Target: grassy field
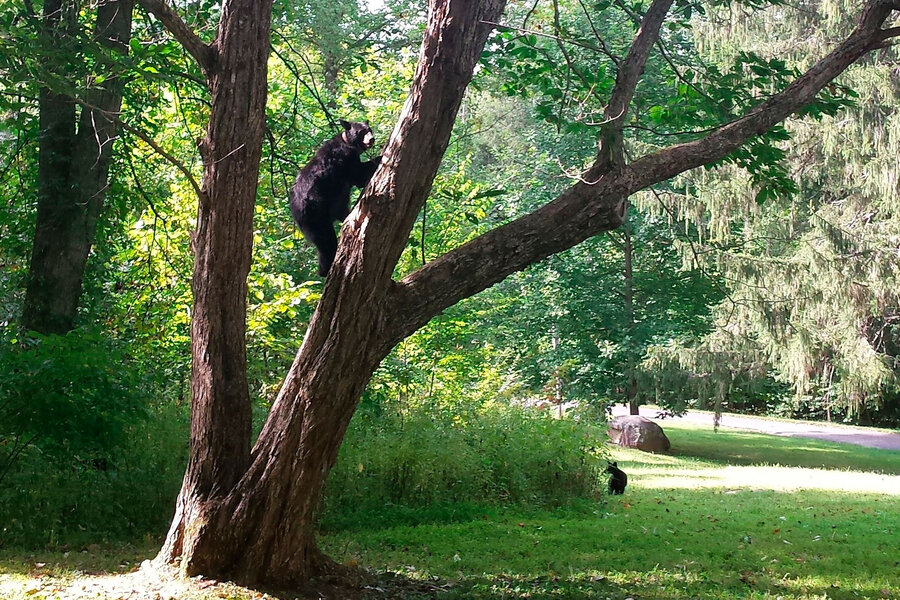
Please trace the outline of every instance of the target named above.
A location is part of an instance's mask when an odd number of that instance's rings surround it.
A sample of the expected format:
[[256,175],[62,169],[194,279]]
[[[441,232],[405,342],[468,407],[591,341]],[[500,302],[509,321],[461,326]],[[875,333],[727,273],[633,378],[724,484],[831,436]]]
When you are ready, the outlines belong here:
[[[386,574],[365,593],[379,598],[379,589],[393,589],[396,597],[421,598],[525,599],[596,598],[605,600],[742,599],[900,599],[900,453],[817,441],[703,429],[675,423],[664,423],[674,449],[670,456],[615,449],[612,454],[630,477],[625,496],[601,498],[554,510],[456,505],[419,510],[388,508],[380,515],[359,515],[323,532],[321,543],[331,555],[348,565],[362,565]],[[64,598],[63,584],[79,577],[78,572],[128,570],[152,551],[152,542],[133,548],[95,548],[65,556],[0,552],[0,598]],[[259,593],[234,587],[213,589],[215,597],[237,598],[260,597]],[[391,588],[389,573],[401,575],[407,583]],[[268,597],[295,598],[289,593]]]

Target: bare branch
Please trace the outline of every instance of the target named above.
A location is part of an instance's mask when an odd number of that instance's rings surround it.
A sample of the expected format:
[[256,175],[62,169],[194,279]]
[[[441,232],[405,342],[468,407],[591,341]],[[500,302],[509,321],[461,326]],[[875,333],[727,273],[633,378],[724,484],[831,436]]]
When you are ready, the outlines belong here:
[[[123,121],[113,116],[112,118],[124,129],[136,136],[149,145],[152,149],[178,169],[185,177],[188,180],[201,202],[203,202],[206,197],[196,179],[185,165],[161,147],[149,136],[140,130],[129,125]],[[110,114],[106,114],[107,117],[110,118]]]
[[618,67],[620,67],[620,58],[614,55],[608,48],[604,40],[596,28],[590,16],[590,13],[587,9],[582,0],[578,0],[578,1],[594,35],[600,45],[604,54]]
[[536,36],[554,40],[559,43],[569,44],[603,54],[608,55],[608,53],[601,47],[586,43],[578,40],[563,38],[558,35],[554,35],[535,30],[523,28],[497,22],[482,20],[481,23],[493,26],[499,29],[503,29]]
[[333,116],[330,109],[322,99],[318,90],[315,86],[315,79],[309,64],[300,52],[294,49],[289,40],[280,34],[277,30],[273,30],[273,35],[277,35],[287,46],[292,52],[303,59],[307,67],[307,70],[313,83],[310,86],[301,75],[295,64],[280,52],[274,44],[270,45],[272,51],[292,74],[307,90],[313,97],[322,109],[331,126],[336,128],[336,120]]
[[882,45],[889,39],[895,37],[900,36],[900,27],[892,27],[881,31],[878,37]]
[[202,70],[207,74],[212,69],[215,59],[215,49],[210,45],[205,43],[164,0],[137,0],[142,7],[157,18],[163,25],[184,48],[195,59]]
[[540,0],[535,0],[535,1],[529,11],[527,12],[522,24],[523,28],[527,27],[528,21],[535,11]]

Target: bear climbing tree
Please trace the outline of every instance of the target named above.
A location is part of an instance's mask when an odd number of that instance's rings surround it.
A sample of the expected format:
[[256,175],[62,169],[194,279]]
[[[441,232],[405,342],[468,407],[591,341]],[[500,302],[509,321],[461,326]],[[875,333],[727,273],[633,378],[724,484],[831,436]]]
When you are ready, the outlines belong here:
[[334,222],[342,222],[349,214],[351,187],[363,188],[369,182],[381,160],[380,156],[365,162],[361,161],[360,155],[374,145],[374,136],[368,123],[352,123],[341,120],[342,132],[324,143],[317,151],[309,163],[300,170],[290,193],[290,209],[295,221],[306,239],[317,248],[318,256],[318,275],[327,276],[337,249],[337,237],[334,230]]
[[393,347],[447,307],[490,286],[515,271],[620,224],[629,195],[692,168],[715,162],[811,102],[824,87],[856,60],[900,33],[900,28],[883,25],[900,7],[900,0],[867,0],[857,26],[841,44],[780,92],[749,108],[742,116],[693,141],[674,145],[626,163],[622,136],[631,99],[673,0],[652,0],[618,71],[599,130],[599,150],[587,170],[556,199],[443,255],[397,282],[391,276],[439,167],[462,98],[492,26],[500,19],[504,0],[429,0],[427,26],[409,96],[383,154],[383,163],[353,214],[344,223],[334,264],[341,276],[330,273],[302,344],[252,452],[245,359],[246,277],[249,266],[253,211],[264,122],[271,0],[224,0],[216,39],[207,45],[161,0],[138,0],[162,22],[203,68],[211,93],[210,121],[201,148],[205,164],[195,240],[191,446],[188,466],[171,528],[156,563],[177,565],[183,574],[233,578],[237,581],[295,585],[332,566],[315,544],[314,513],[318,497],[361,395],[374,369]]

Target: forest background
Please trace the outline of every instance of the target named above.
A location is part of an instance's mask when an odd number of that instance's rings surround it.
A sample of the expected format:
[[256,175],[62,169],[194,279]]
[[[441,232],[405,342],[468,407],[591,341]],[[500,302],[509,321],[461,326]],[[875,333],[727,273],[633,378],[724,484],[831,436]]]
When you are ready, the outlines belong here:
[[[625,226],[540,262],[442,313],[390,353],[368,386],[326,490],[325,517],[393,505],[462,500],[553,502],[593,492],[600,463],[598,427],[610,403],[654,403],[674,411],[694,407],[895,426],[900,422],[900,301],[900,164],[900,55],[891,47],[873,52],[853,66],[805,112],[739,150],[714,168],[693,171],[630,199]],[[94,33],[123,14],[105,15],[109,3],[61,3],[0,3],[0,190],[0,544],[53,545],[160,535],[167,524],[186,463],[190,388],[191,234],[196,224],[197,144],[210,111],[196,65],[144,10],[136,7],[128,36],[110,44]],[[603,115],[599,100],[615,83],[615,63],[633,36],[643,4],[572,1],[511,4],[490,41],[460,112],[442,167],[397,268],[397,277],[560,194],[586,165]],[[416,2],[389,2],[376,8],[346,0],[274,5],[265,144],[255,218],[247,327],[249,384],[258,431],[322,292],[312,250],[295,231],[285,200],[294,176],[340,118],[370,121],[380,145],[394,125],[409,88],[426,16]],[[650,60],[626,125],[629,154],[692,137],[780,88],[854,27],[855,3],[827,0],[813,3],[680,3]],[[80,205],[98,205],[93,219],[63,219],[54,226],[81,230],[84,261],[70,319],[49,318],[39,287],[63,259],[39,260],[62,235],[41,221],[41,200],[77,188],[40,150],[53,119],[61,132],[55,154],[103,182]],[[83,119],[106,100],[119,116],[102,155],[82,150],[98,144]],[[181,16],[201,34],[216,20],[217,2],[180,4]],[[576,419],[545,419],[563,404]]]

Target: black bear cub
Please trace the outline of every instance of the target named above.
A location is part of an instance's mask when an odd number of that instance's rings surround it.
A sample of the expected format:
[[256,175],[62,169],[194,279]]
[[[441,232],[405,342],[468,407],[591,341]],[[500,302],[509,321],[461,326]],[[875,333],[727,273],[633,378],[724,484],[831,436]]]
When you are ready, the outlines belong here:
[[608,486],[610,494],[623,494],[627,483],[627,476],[625,472],[618,468],[616,461],[612,463],[609,463],[605,471],[611,474]]
[[374,136],[368,123],[349,122],[341,120],[342,132],[322,144],[308,164],[299,171],[290,195],[290,207],[294,219],[306,239],[316,247],[318,252],[318,274],[324,277],[328,272],[336,255],[337,239],[333,223],[342,221],[348,216],[351,187],[363,188],[369,182],[381,160],[380,156],[365,162],[359,156],[374,145]]

